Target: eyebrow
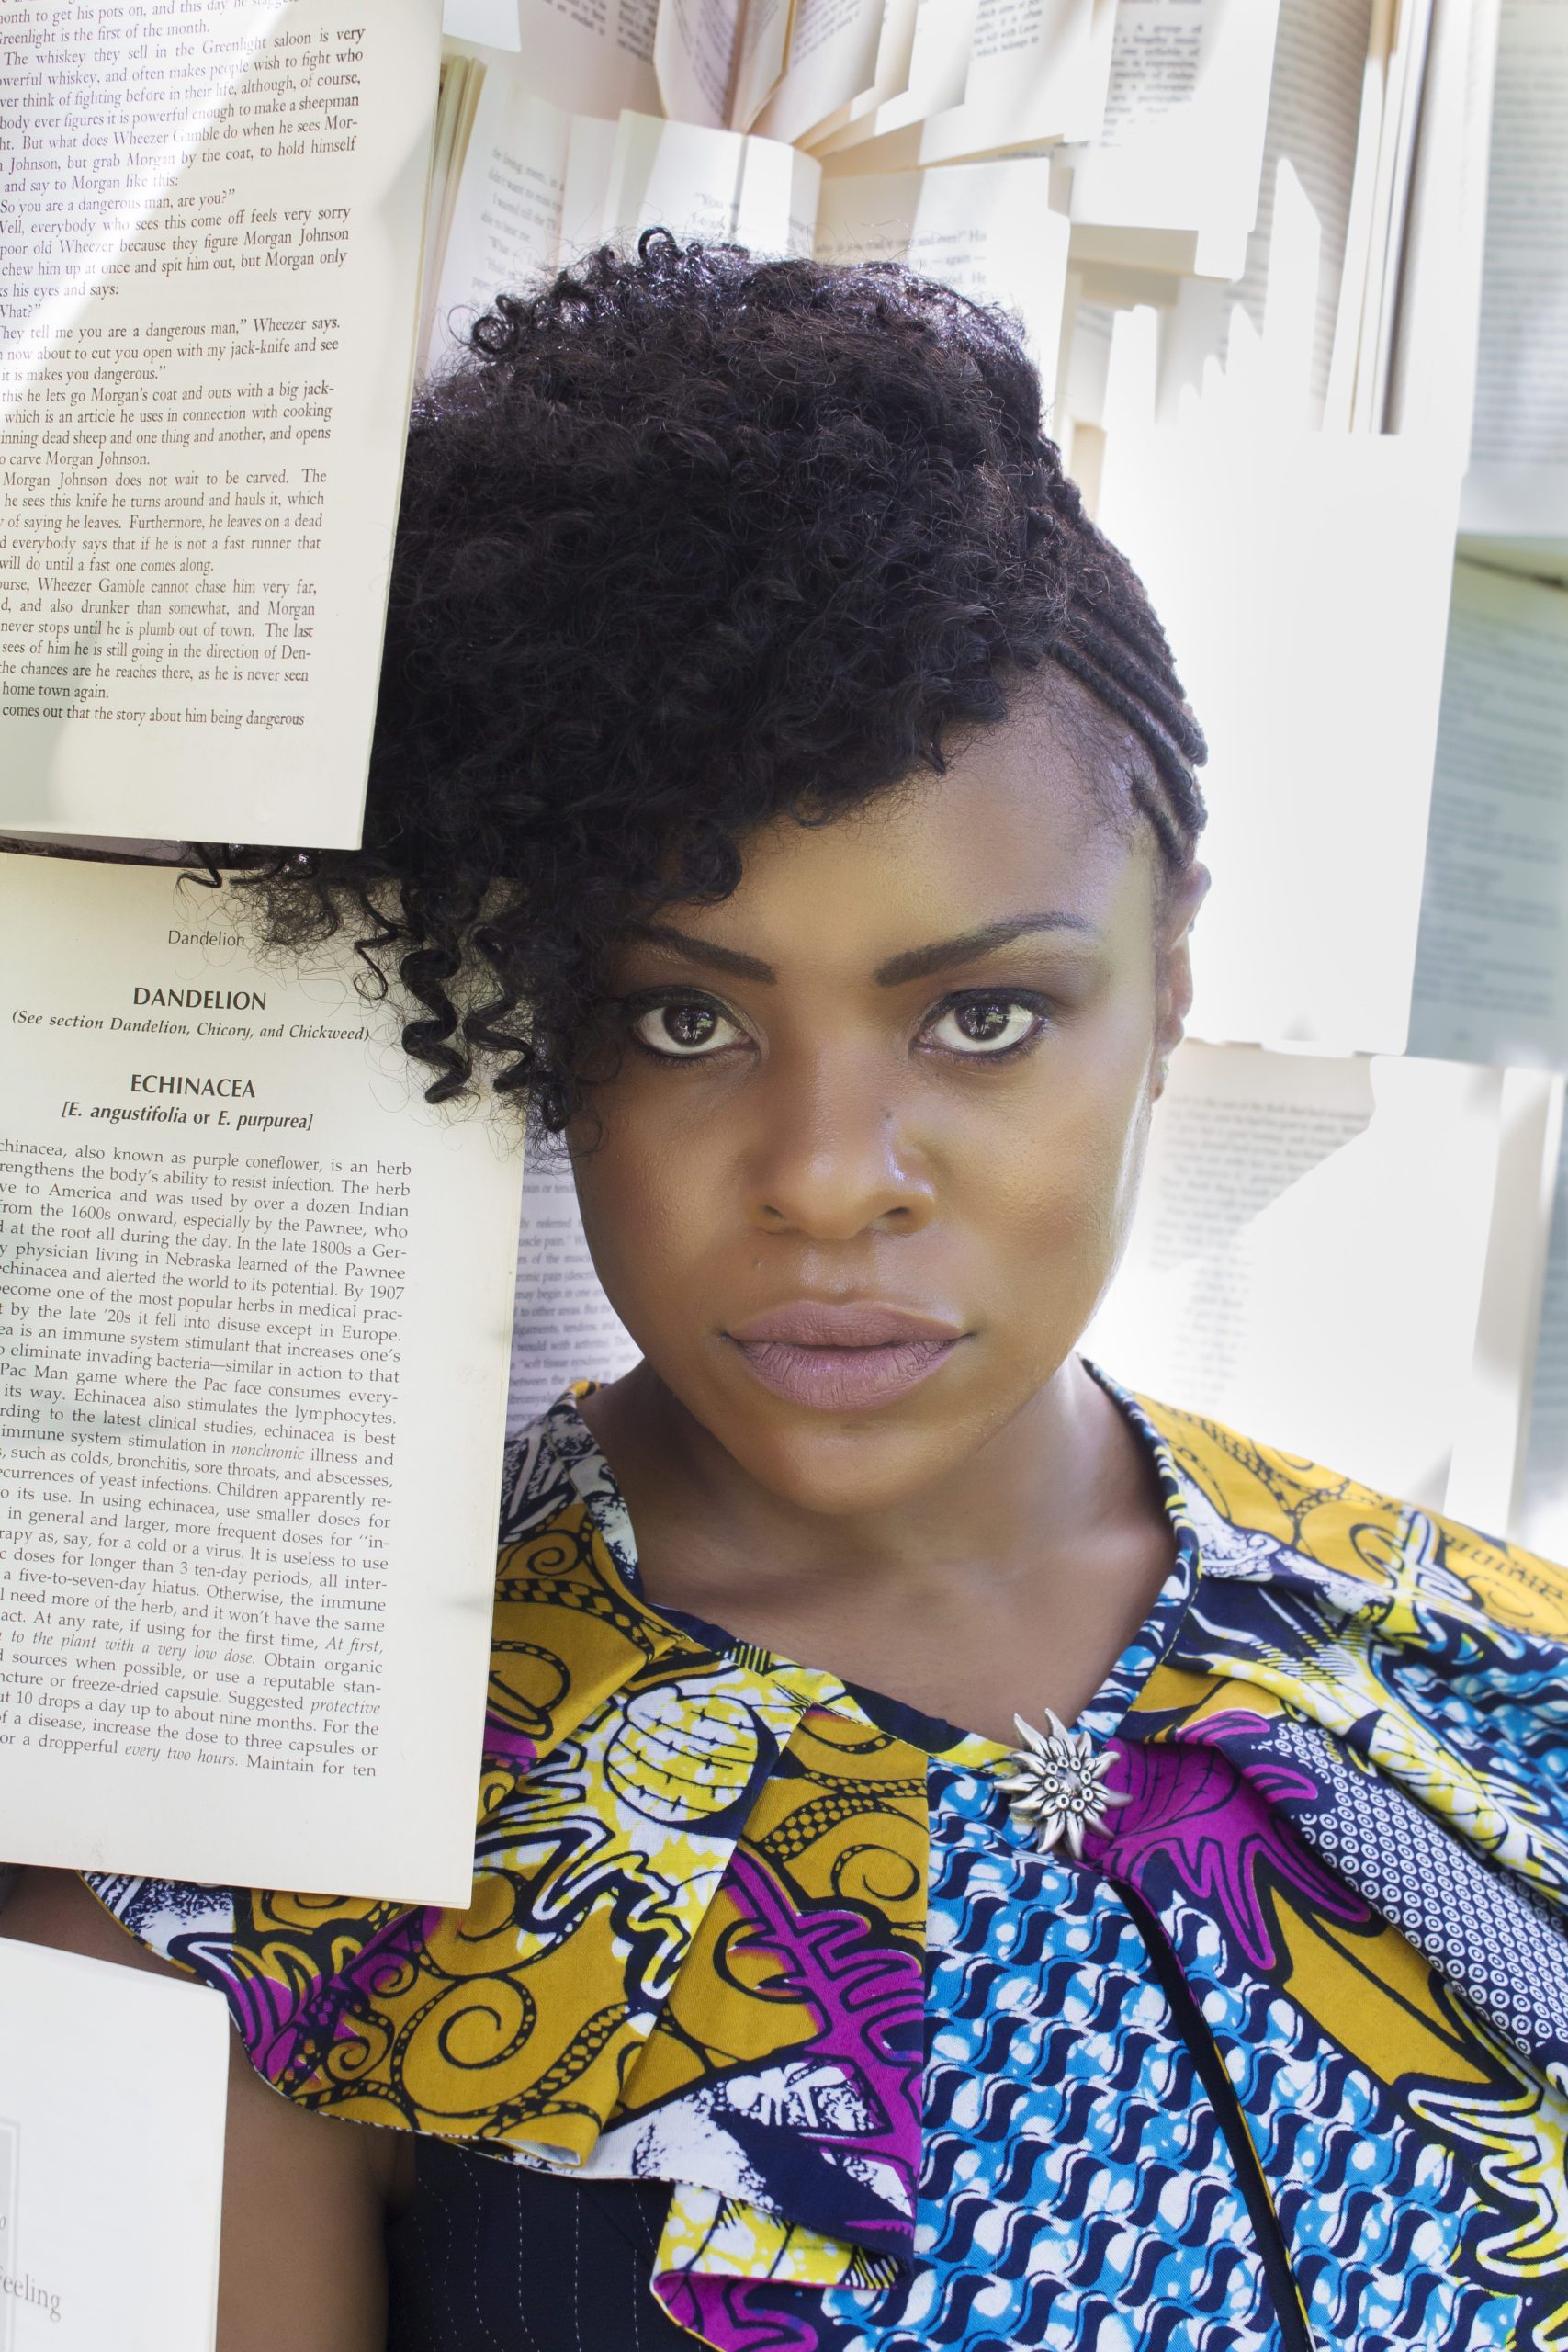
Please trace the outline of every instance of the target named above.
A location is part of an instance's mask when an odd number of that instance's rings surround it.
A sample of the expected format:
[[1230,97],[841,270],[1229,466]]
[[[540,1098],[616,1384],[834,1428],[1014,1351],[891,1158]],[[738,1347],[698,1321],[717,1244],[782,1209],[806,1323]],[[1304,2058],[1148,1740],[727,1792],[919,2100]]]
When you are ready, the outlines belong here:
[[1066,931],[1092,937],[1099,936],[1094,926],[1084,919],[1063,912],[1043,912],[1005,919],[961,935],[898,955],[876,968],[874,977],[877,985],[886,987],[900,985],[976,959],[1029,934],[1055,931]]
[[[877,986],[897,986],[981,957],[1026,935],[1055,930],[1097,937],[1096,928],[1083,918],[1055,910],[1008,918],[950,939],[904,952],[880,965],[873,975]],[[656,945],[667,946],[697,963],[722,973],[768,985],[777,984],[777,970],[761,959],[695,937],[667,924],[638,925],[632,935]]]
[[674,950],[690,960],[732,977],[753,979],[764,984],[776,984],[777,971],[763,960],[700,939],[665,924],[635,925],[629,933],[631,937]]

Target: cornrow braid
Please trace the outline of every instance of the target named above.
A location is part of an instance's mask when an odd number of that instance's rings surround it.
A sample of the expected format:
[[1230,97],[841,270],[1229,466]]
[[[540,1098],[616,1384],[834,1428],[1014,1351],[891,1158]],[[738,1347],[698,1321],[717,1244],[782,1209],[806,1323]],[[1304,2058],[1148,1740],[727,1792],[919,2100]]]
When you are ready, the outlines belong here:
[[225,849],[218,859],[254,897],[265,936],[292,947],[347,931],[365,966],[364,988],[403,999],[406,1050],[429,1071],[433,1101],[464,1092],[481,1070],[558,1129],[581,1101],[602,1034],[602,958],[626,922],[676,899],[720,899],[736,887],[747,835],[783,814],[829,821],[922,767],[939,772],[954,731],[1003,719],[1022,683],[1055,669],[1106,715],[1108,775],[1175,870],[1190,862],[1205,812],[1194,773],[1205,752],[1142,584],[1093,524],[1042,426],[1040,384],[1009,318],[893,265],[768,261],[653,232],[628,256],[606,248],[534,291],[503,296],[469,328],[467,356],[420,397],[412,424],[362,847],[355,851]]

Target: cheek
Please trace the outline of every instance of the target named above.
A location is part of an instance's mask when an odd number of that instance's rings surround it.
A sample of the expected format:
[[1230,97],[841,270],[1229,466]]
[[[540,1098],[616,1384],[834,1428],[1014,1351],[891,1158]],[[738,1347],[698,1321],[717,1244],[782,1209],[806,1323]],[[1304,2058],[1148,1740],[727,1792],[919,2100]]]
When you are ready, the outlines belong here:
[[572,1136],[577,1190],[589,1247],[599,1279],[622,1321],[646,1349],[670,1317],[671,1301],[689,1295],[692,1272],[712,1249],[715,1221],[711,1188],[704,1180],[700,1145],[682,1124],[660,1115],[660,1105],[637,1104],[629,1086],[601,1104],[591,1143],[587,1125]]
[[998,1318],[1017,1329],[1027,1345],[1029,1326],[1037,1329],[1041,1345],[1056,1346],[1069,1325],[1068,1346],[1094,1309],[1121,1254],[1135,1199],[1147,1125],[1146,1053],[1115,1039],[1042,1070],[1035,1101],[968,1139],[963,1188],[969,1204],[964,1220],[990,1258]]

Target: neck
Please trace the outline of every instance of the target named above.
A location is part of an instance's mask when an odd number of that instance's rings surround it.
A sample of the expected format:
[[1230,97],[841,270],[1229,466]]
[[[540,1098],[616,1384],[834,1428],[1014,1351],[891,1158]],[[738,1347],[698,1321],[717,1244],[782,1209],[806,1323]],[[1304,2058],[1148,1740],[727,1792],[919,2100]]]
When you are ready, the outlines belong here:
[[1034,1593],[1075,1581],[1132,1514],[1147,1531],[1148,1470],[1118,1409],[1074,1357],[974,1454],[933,1483],[883,1508],[843,1514],[817,1513],[765,1489],[699,1424],[647,1364],[585,1401],[584,1414],[626,1497],[649,1600],[712,1619],[736,1634],[766,1640],[762,1627],[889,1612],[908,1607],[928,1615],[939,1592],[945,1610],[982,1600],[989,1614],[1025,1584]]

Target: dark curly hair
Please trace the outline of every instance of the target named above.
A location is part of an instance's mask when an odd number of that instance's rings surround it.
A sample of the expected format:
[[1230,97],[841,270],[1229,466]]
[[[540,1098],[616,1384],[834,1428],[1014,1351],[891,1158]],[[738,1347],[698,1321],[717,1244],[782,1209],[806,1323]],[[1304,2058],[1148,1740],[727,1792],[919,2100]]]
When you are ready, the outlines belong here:
[[1040,383],[1006,317],[894,266],[755,260],[739,248],[685,247],[656,231],[628,258],[605,249],[531,296],[503,296],[472,327],[464,361],[423,394],[412,419],[362,849],[206,853],[257,895],[265,936],[294,947],[350,929],[371,974],[412,1000],[403,1044],[434,1074],[430,1100],[460,1093],[482,1067],[558,1130],[582,1102],[601,1001],[596,975],[605,942],[660,904],[729,894],[749,831],[784,813],[826,821],[921,768],[941,772],[953,730],[1002,718],[1020,681],[1053,663],[1089,691],[1067,698],[1106,718],[1115,791],[1145,816],[1172,867],[1189,860],[1204,812],[1192,770],[1204,754],[1159,626],[1132,570],[1092,525],[1042,426]]

